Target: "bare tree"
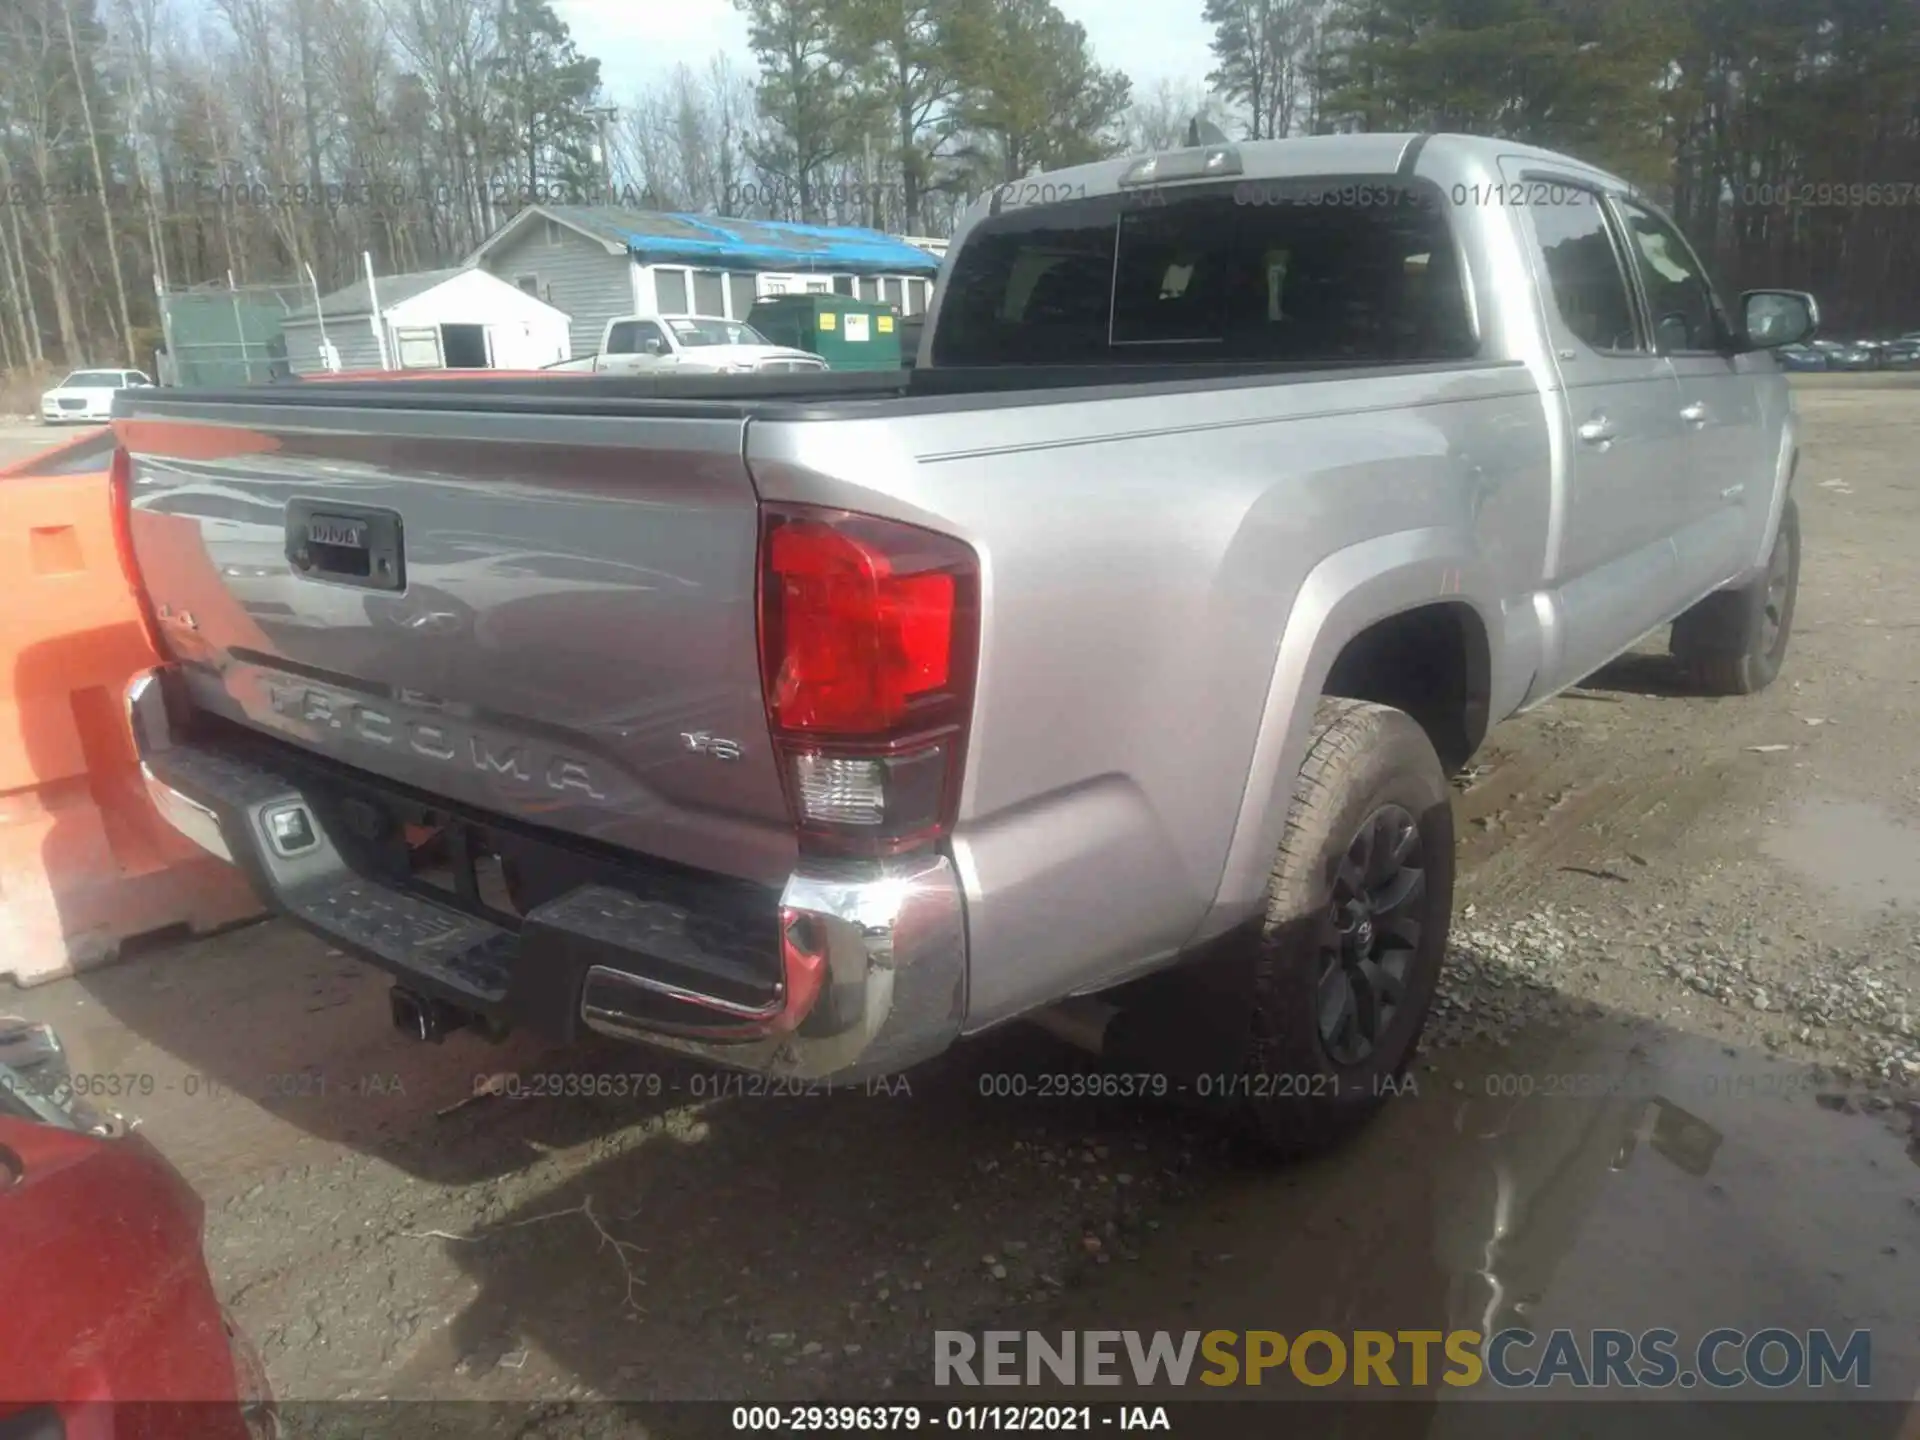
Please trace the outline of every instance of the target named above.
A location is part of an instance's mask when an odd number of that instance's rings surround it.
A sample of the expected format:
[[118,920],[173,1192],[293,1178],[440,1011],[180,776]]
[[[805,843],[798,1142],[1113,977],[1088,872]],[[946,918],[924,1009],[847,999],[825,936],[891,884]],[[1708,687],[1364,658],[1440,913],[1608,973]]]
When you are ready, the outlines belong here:
[[335,280],[361,250],[374,247],[403,268],[417,268],[421,236],[409,219],[415,208],[405,203],[410,174],[407,156],[423,153],[418,132],[410,136],[397,124],[401,93],[393,37],[386,15],[369,0],[323,0],[323,27],[317,67],[323,89],[340,118],[336,177],[342,203],[328,212],[338,239]]
[[118,233],[89,92],[92,87],[91,67],[83,62],[73,19],[73,7],[69,0],[56,0],[62,16],[70,65],[88,147],[104,232],[103,245],[116,295],[121,340],[128,365],[137,365],[132,323],[124,274],[120,259]]
[[701,72],[682,64],[639,93],[622,109],[615,146],[621,184],[652,208],[726,214],[766,209],[749,181],[753,173],[747,149],[754,130],[754,89],[752,83],[726,55],[716,53]]
[[492,82],[500,35],[498,0],[386,0],[396,42],[414,72],[434,133],[413,138],[434,144],[440,154],[439,181],[449,188],[448,229],[437,238],[451,250],[470,248],[494,228],[498,219],[488,181],[510,167],[497,166],[489,120]]
[[62,222],[67,185],[59,162],[71,139],[69,120],[72,111],[63,92],[68,80],[46,0],[23,0],[0,11],[6,21],[4,40],[10,107],[14,128],[21,136],[32,174],[43,201],[33,209],[41,224],[35,240],[42,250],[40,268],[26,261],[26,274],[44,273],[53,302],[63,355],[69,364],[84,363],[74,301],[69,278],[69,255]]
[[305,232],[303,210],[283,202],[302,177],[299,115],[290,102],[296,91],[289,74],[295,63],[283,52],[285,0],[212,0],[231,31],[235,43],[233,85],[254,144],[251,148],[257,164],[248,166],[243,178],[249,186],[262,186],[264,191],[247,190],[267,202],[259,207],[294,267],[312,257],[310,238]]
[[[6,209],[9,223],[5,235],[0,237],[0,261],[7,281],[10,303],[23,357],[31,363],[43,363],[45,358],[41,337],[40,321],[29,281],[30,269],[21,217],[24,206],[8,205]],[[10,193],[14,190],[14,173],[4,146],[0,146],[0,185]]]
[[639,93],[623,110],[616,131],[615,143],[629,181],[647,205],[665,209],[679,209],[688,206],[685,179],[679,168],[680,157],[672,91],[668,85],[660,85]]
[[1185,147],[1190,126],[1196,118],[1220,125],[1228,118],[1228,104],[1195,81],[1179,82],[1163,77],[1146,94],[1135,100],[1124,118],[1126,146],[1129,153],[1149,153]]
[[149,256],[157,289],[166,289],[169,269],[163,212],[171,186],[168,178],[165,147],[154,142],[164,114],[156,87],[156,49],[161,42],[159,0],[115,0],[114,23],[108,34],[114,42],[113,64],[120,77],[125,140],[132,163],[147,233]]
[[725,213],[729,199],[736,196],[750,174],[749,146],[754,124],[756,99],[753,81],[724,53],[716,53],[710,60],[704,77],[707,101],[712,118],[712,186],[709,202],[715,213]]
[[1302,48],[1312,16],[1312,0],[1206,0],[1204,18],[1214,31],[1212,48],[1217,64],[1207,79],[1220,93],[1244,106],[1249,139],[1278,138],[1291,132],[1301,82]]

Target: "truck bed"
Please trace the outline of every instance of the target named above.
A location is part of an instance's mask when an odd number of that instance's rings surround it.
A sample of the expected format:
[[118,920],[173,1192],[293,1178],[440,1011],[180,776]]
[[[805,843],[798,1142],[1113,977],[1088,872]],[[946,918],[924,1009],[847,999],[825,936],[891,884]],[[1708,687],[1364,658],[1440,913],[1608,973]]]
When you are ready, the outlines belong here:
[[1272,362],[1155,363],[918,368],[898,372],[834,372],[812,375],[642,377],[594,375],[517,376],[450,380],[379,379],[337,384],[251,386],[242,388],[146,391],[118,414],[163,415],[188,407],[243,406],[488,411],[503,414],[640,415],[799,419],[870,416],[876,413],[921,413],[988,396],[997,404],[1041,402],[1064,390],[1092,391],[1091,399],[1114,391],[1220,387],[1221,383],[1324,379],[1338,373],[1396,374],[1459,368],[1454,364],[1391,366],[1362,361],[1350,366]]

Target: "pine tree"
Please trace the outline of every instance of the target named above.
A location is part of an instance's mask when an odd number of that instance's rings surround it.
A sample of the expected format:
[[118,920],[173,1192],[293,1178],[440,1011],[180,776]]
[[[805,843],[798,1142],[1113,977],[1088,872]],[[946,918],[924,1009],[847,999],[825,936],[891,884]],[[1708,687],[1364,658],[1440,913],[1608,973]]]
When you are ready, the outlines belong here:
[[580,56],[567,27],[547,0],[501,0],[498,52],[494,64],[497,92],[497,121],[505,134],[500,153],[516,156],[516,166],[528,191],[536,197],[544,193],[582,194],[595,187],[600,177],[595,148],[597,133],[593,109],[599,89],[599,61]]
[[954,39],[968,81],[959,109],[964,124],[984,140],[966,152],[977,171],[996,180],[1013,180],[1034,171],[1083,163],[1117,151],[1125,143],[1120,128],[1130,99],[1131,85],[1125,74],[1102,68],[1093,57],[1083,26],[1068,20],[1051,0],[989,0],[968,12]]
[[779,181],[797,218],[811,223],[821,218],[820,175],[829,162],[849,153],[858,106],[853,96],[842,51],[835,38],[840,6],[827,0],[735,0],[749,22],[749,42],[762,71],[757,105],[764,129],[750,149],[756,165]]
[[1203,18],[1214,30],[1211,46],[1217,65],[1207,78],[1215,90],[1241,105],[1247,114],[1248,139],[1278,138],[1290,132],[1296,101],[1296,84],[1300,79],[1300,64],[1313,17],[1305,0],[1207,0]]
[[831,13],[836,45],[843,68],[855,88],[854,104],[868,111],[878,132],[884,136],[901,181],[900,216],[909,233],[922,233],[925,195],[935,183],[937,166],[958,128],[955,108],[966,86],[955,33],[971,0],[843,0]]

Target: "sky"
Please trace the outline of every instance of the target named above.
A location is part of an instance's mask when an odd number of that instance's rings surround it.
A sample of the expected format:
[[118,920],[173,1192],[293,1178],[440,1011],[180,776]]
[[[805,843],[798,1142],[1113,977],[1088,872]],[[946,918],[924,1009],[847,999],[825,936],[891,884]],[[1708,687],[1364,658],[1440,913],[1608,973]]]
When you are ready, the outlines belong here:
[[[613,103],[625,103],[634,93],[683,60],[698,70],[717,51],[723,50],[750,70],[744,20],[731,0],[555,0],[555,7],[583,53],[601,61],[602,80]],[[1139,95],[1161,79],[1200,81],[1211,66],[1207,30],[1201,19],[1203,0],[1055,0],[1062,12],[1083,25],[1099,63],[1126,71]]]

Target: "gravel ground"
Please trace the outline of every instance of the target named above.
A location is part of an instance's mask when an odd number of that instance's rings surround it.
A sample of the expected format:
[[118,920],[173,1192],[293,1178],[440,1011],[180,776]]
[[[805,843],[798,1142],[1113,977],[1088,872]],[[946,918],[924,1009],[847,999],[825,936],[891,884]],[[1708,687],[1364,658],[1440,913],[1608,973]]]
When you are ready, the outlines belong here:
[[[609,1046],[546,1055],[522,1041],[411,1046],[386,1027],[383,981],[285,925],[259,925],[30,992],[20,1005],[66,1030],[82,1068],[154,1077],[129,1106],[208,1198],[207,1250],[219,1284],[285,1398],[538,1401],[498,1433],[590,1435],[617,1423],[579,1399],[880,1397],[924,1384],[932,1329],[1025,1325],[1035,1317],[1132,1303],[1145,1324],[1176,1325],[1230,1294],[1242,1265],[1286,1267],[1262,1304],[1305,1287],[1330,1314],[1381,1287],[1414,1308],[1459,1289],[1445,1246],[1396,1219],[1360,1278],[1305,1245],[1361,1194],[1424,1195],[1395,1136],[1454,1165],[1464,1132],[1434,1108],[1570,1053],[1593,1072],[1651,1057],[1668,1079],[1725,1067],[1711,1121],[1726,1176],[1753,1174],[1750,1204],[1792,1206],[1742,1282],[1693,1275],[1716,1241],[1685,1241],[1630,1262],[1662,1275],[1675,1306],[1705,1296],[1757,1326],[1787,1279],[1845,1273],[1906,1335],[1920,1332],[1920,1207],[1902,1154],[1920,1164],[1920,735],[1919,390],[1900,383],[1804,386],[1803,577],[1794,644],[1782,682],[1760,698],[1691,699],[1657,645],[1620,660],[1575,692],[1500,730],[1458,789],[1464,867],[1453,954],[1410,1099],[1339,1156],[1280,1169],[1250,1162],[1205,1114],[1179,1104],[1033,1094],[1051,1077],[1095,1074],[1078,1055],[1018,1026],[961,1047],[895,1086],[813,1097],[714,1096],[703,1073]],[[605,1076],[628,1092],[591,1098],[465,1100],[479,1074]],[[1629,1244],[1577,1205],[1566,1246],[1625,1256]],[[1783,1176],[1768,1170],[1778,1136],[1793,1135],[1805,1162]],[[1853,1206],[1864,1218],[1839,1229],[1801,1222]],[[476,1412],[450,1411],[445,1433],[482,1433]],[[1219,1239],[1225,1216],[1270,1238]],[[1578,1128],[1565,1107],[1547,1128],[1557,1136]],[[422,1409],[408,1433],[442,1423]]]

